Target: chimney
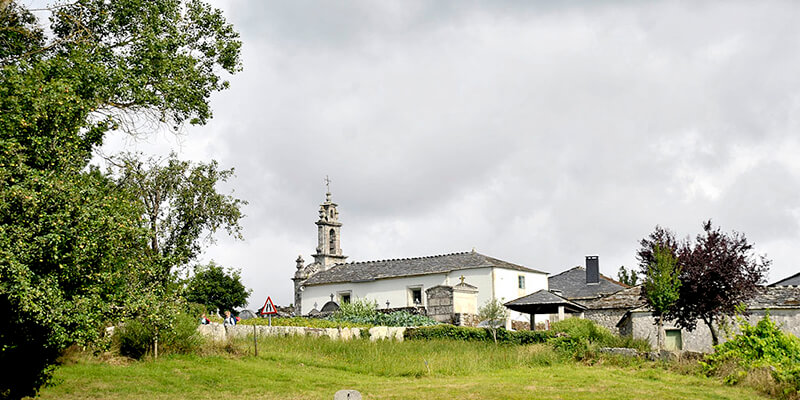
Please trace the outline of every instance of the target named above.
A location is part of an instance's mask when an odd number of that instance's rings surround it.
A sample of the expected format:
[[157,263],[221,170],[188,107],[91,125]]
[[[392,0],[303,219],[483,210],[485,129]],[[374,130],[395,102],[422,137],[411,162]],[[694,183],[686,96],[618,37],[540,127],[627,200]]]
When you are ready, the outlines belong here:
[[599,260],[598,256],[586,256],[586,284],[598,284],[600,279],[599,270]]

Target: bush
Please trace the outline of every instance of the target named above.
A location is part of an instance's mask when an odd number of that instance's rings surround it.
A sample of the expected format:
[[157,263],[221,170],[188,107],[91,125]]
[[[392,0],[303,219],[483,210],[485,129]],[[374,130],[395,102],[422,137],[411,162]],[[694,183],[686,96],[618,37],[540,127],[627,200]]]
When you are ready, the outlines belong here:
[[725,382],[729,384],[737,384],[753,371],[769,367],[773,379],[780,388],[777,392],[783,395],[796,395],[800,390],[800,339],[793,335],[785,333],[767,315],[753,326],[743,318],[738,318],[739,333],[726,342],[714,347],[715,352],[706,356],[701,364],[705,373],[711,375],[722,375]]
[[[172,322],[170,329],[158,332],[159,340],[159,354],[180,353],[190,353],[197,349],[202,342],[197,332],[197,321],[194,316],[187,314],[177,314]],[[125,356],[137,359],[141,359],[152,351],[156,335],[156,331],[151,324],[147,324],[140,320],[131,320],[121,325],[115,337],[119,353]]]
[[377,303],[362,299],[349,303],[343,303],[340,309],[327,319],[334,322],[377,326],[427,326],[439,324],[438,322],[426,316],[412,314],[405,311],[399,311],[387,314],[377,311]]
[[[486,328],[460,327],[444,324],[408,329],[405,332],[405,338],[412,340],[427,340],[444,339],[466,341],[491,342],[494,341],[491,331]],[[544,343],[553,335],[548,331],[509,331],[502,328],[497,329],[497,343],[521,344]]]
[[[372,324],[361,324],[339,321],[333,321],[325,319],[300,317],[272,317],[272,326],[293,326],[302,327],[325,328],[359,328],[372,327]],[[267,325],[270,321],[266,318],[251,318],[253,319],[242,320],[237,324],[244,325]]]
[[553,338],[550,342],[556,348],[579,360],[593,356],[598,347],[619,347],[632,348],[642,352],[650,351],[650,346],[648,341],[625,336],[616,335],[588,319],[570,318],[556,322],[551,325],[552,332],[564,335]]

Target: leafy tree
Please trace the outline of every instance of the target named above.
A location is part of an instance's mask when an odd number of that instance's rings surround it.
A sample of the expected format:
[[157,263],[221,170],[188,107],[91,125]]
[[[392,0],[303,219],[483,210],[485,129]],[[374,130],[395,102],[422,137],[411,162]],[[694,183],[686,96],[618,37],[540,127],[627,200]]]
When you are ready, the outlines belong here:
[[236,309],[245,305],[249,296],[252,291],[244,286],[241,282],[240,272],[232,269],[226,270],[212,261],[207,265],[199,265],[195,267],[193,276],[188,280],[185,295],[187,301],[204,305],[210,312]]
[[675,320],[678,325],[689,330],[694,330],[698,320],[702,320],[710,329],[714,346],[720,342],[716,326],[723,316],[731,316],[735,314],[738,306],[754,296],[764,282],[764,276],[771,262],[764,256],[753,255],[753,246],[747,240],[744,234],[736,232],[722,233],[718,227],[714,228],[710,220],[703,223],[703,233],[698,236],[693,244],[688,241],[681,246],[678,253],[679,263],[682,268],[680,276],[681,284],[679,297],[674,306],[667,314],[667,318]]
[[234,169],[220,170],[216,161],[194,164],[188,161],[180,161],[173,152],[166,160],[150,158],[143,162],[136,155],[125,153],[111,160],[116,166],[119,185],[136,195],[144,208],[145,223],[150,229],[150,250],[162,260],[164,279],[168,279],[173,267],[184,265],[197,257],[201,250],[203,242],[213,241],[213,233],[224,227],[229,235],[242,239],[239,221],[243,216],[239,208],[247,202],[217,192],[216,185],[223,183],[233,175]]
[[478,316],[481,321],[488,321],[488,326],[492,334],[495,344],[497,344],[497,330],[500,325],[505,323],[506,320],[509,316],[509,311],[498,298],[492,298],[479,308],[478,312]]
[[629,286],[636,286],[639,281],[639,277],[634,269],[629,270],[624,267],[626,266],[621,266],[618,272],[618,280],[622,283]]
[[662,331],[664,315],[671,309],[678,299],[681,282],[679,278],[680,270],[677,259],[670,249],[657,244],[653,254],[653,261],[648,267],[644,280],[642,291],[643,296],[651,310],[653,315],[656,320],[657,330],[657,342],[659,350],[663,348],[663,342]]
[[[134,134],[164,124],[177,129],[185,122],[203,124],[210,118],[209,95],[228,86],[220,75],[222,71],[235,72],[240,68],[238,35],[219,13],[200,1],[160,0],[80,0],[52,7],[49,13],[50,29],[42,29],[39,18],[17,2],[0,2],[0,201],[0,365],[15,365],[13,372],[0,374],[0,397],[15,398],[34,394],[47,381],[59,350],[72,343],[87,343],[101,335],[103,323],[145,313],[160,321],[159,308],[149,305],[154,299],[163,302],[168,292],[153,283],[158,275],[146,246],[149,235],[140,218],[144,211],[134,197],[87,164],[107,133],[118,128]],[[161,326],[170,327],[167,316]]]

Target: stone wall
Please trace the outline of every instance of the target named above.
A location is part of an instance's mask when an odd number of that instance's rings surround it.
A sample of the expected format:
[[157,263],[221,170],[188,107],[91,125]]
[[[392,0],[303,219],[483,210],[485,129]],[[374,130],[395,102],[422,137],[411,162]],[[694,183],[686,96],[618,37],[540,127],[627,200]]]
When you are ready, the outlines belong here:
[[453,287],[440,285],[426,290],[427,304],[427,315],[431,318],[439,322],[448,323],[454,323],[453,306]]
[[[346,340],[358,339],[366,334],[371,341],[384,340],[392,340],[403,341],[405,329],[404,327],[374,327],[367,330],[363,328],[320,328],[285,326],[275,326],[257,325],[256,330],[258,337],[283,336],[296,336],[327,337],[333,340]],[[214,323],[207,325],[199,325],[198,332],[202,335],[216,341],[224,341],[236,338],[244,338],[253,335],[254,330],[252,325],[246,325],[224,326],[218,323]]]
[[590,320],[616,334],[620,332],[616,325],[618,323],[628,310],[620,308],[621,309],[599,309],[591,310],[591,309],[584,311],[584,318]]
[[[627,324],[621,327],[620,333],[628,335],[632,334],[634,338],[648,340],[653,348],[657,348],[657,330],[655,324],[655,320],[649,312],[634,312]],[[710,352],[712,348],[712,340],[710,332],[704,322],[698,321],[696,329],[692,332],[681,328],[681,338],[684,350],[699,352]],[[800,335],[800,310],[779,309],[769,311],[771,319],[779,325],[783,331],[794,334],[796,336]],[[762,319],[767,311],[763,310],[751,310],[746,319],[752,324]],[[665,320],[663,329],[679,329],[671,323]],[[718,329],[721,343],[726,340],[724,332]]]
[[460,326],[476,327],[480,323],[480,319],[477,314],[455,313],[453,316],[453,325]]

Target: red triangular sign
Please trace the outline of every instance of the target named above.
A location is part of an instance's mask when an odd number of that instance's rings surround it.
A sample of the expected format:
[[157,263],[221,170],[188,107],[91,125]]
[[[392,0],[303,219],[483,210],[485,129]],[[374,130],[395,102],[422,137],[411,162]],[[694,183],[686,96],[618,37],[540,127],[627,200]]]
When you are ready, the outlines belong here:
[[265,315],[277,314],[277,311],[270,297],[268,296],[266,301],[264,305],[259,311],[260,314]]

